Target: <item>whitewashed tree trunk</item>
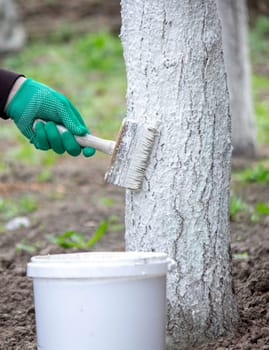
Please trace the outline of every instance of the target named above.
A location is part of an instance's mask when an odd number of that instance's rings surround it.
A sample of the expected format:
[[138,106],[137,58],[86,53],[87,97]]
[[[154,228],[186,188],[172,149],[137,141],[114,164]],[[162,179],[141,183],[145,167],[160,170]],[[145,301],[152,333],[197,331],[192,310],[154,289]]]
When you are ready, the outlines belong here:
[[231,106],[232,124],[232,132],[233,154],[240,156],[254,157],[256,153],[256,137],[250,78],[250,68],[248,48],[248,33],[247,8],[245,0],[218,0],[217,2],[222,25],[223,44],[224,52],[224,59],[227,72]]
[[25,43],[26,36],[25,31],[20,18],[16,4],[13,0],[0,0],[0,53],[4,53],[12,51],[16,51],[22,48]]
[[159,134],[146,174],[146,179],[141,192],[136,193],[129,191],[126,196],[126,249],[131,250],[167,252],[177,263],[177,269],[168,276],[168,349],[182,350],[234,330],[237,316],[232,287],[229,218],[229,192],[231,148],[229,102],[221,43],[221,31],[215,0],[200,1],[194,0],[122,0],[122,40],[127,73],[127,117],[142,122],[160,121]]

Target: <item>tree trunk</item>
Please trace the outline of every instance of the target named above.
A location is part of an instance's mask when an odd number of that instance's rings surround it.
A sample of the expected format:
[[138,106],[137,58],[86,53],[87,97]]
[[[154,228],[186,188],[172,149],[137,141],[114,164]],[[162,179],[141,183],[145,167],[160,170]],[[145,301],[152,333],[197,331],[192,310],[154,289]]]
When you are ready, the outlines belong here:
[[221,43],[221,29],[214,0],[201,1],[193,0],[122,0],[122,40],[127,73],[127,117],[142,122],[160,121],[159,134],[147,169],[142,191],[137,193],[128,191],[126,197],[126,249],[131,250],[167,252],[177,263],[177,269],[168,276],[168,349],[183,350],[234,330],[237,316],[232,286],[229,217],[229,192],[231,148],[229,102]]
[[227,73],[230,98],[232,121],[232,132],[233,154],[239,156],[254,157],[256,153],[256,135],[255,131],[253,109],[251,89],[250,78],[250,69],[247,36],[248,31],[247,16],[247,9],[245,0],[217,0],[222,26],[224,55],[224,59]]
[[16,51],[22,48],[25,43],[25,38],[26,38],[24,29],[22,24],[20,18],[16,5],[13,0],[0,0],[0,53],[4,53],[12,51]]

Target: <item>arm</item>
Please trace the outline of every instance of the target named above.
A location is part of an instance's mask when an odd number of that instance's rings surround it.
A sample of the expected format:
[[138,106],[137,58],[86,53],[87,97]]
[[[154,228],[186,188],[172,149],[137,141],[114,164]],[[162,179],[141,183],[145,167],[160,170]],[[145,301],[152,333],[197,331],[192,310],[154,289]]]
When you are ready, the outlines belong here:
[[22,84],[26,79],[25,77],[21,76],[19,76],[15,81],[10,90],[8,96],[4,109],[4,111],[7,107],[7,106],[14,96]]
[[23,78],[23,75],[13,72],[2,69],[0,69],[0,117],[3,119],[8,119],[8,117],[4,113],[7,102],[12,89],[13,89],[14,85],[19,78]]

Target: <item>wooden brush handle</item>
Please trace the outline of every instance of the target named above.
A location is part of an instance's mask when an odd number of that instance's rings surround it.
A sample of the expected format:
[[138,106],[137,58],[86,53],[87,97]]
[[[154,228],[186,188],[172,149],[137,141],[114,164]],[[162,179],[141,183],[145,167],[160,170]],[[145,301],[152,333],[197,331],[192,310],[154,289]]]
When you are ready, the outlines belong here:
[[[92,135],[91,134],[87,134],[83,136],[74,135],[75,138],[79,145],[83,147],[91,147],[96,149],[97,150],[107,154],[112,155],[113,151],[115,147],[115,141],[103,139]],[[67,131],[67,129],[61,125],[56,125],[57,128],[61,134],[66,131]],[[41,122],[46,123],[46,122],[40,119],[37,119],[34,124],[34,129],[37,122]]]

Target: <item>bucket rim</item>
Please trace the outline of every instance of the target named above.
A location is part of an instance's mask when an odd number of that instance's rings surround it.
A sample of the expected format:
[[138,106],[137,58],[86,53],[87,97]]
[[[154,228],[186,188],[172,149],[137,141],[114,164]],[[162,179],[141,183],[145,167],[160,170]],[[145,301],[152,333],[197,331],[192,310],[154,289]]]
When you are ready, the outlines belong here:
[[88,252],[46,255],[33,256],[27,266],[27,276],[34,278],[103,278],[116,277],[139,276],[150,276],[163,275],[167,274],[169,261],[167,254],[160,252],[140,252],[135,251],[131,252]]

